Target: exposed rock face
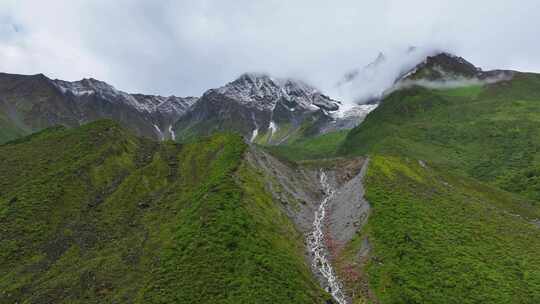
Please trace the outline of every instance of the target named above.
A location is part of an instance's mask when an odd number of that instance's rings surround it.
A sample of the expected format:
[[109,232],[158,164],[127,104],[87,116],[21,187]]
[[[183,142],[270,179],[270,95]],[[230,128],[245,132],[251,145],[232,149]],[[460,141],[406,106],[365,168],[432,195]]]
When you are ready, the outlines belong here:
[[321,128],[321,133],[327,133],[340,130],[346,130],[351,129],[359,125],[367,116],[370,112],[377,108],[378,104],[364,104],[355,106],[347,110],[340,111],[332,115],[334,119],[326,124]]
[[234,81],[222,87],[207,91],[196,104],[176,125],[176,132],[185,137],[196,135],[206,135],[218,130],[231,130],[239,132],[247,138],[257,142],[273,144],[285,141],[292,136],[299,134],[319,133],[322,125],[334,120],[330,113],[339,109],[340,103],[323,94],[314,88],[302,82],[288,79],[274,79],[267,75],[261,74],[244,74]]
[[[279,144],[302,138],[355,127],[375,108],[381,97],[399,86],[430,82],[442,83],[467,81],[471,80],[480,83],[495,81],[511,77],[512,71],[484,71],[460,57],[444,52],[430,56],[410,70],[405,69],[399,72],[400,77],[379,81],[391,58],[381,53],[372,63],[360,69],[351,70],[337,86],[348,86],[369,92],[362,100],[365,104],[347,108],[340,102],[325,95],[313,87],[301,81],[289,79],[276,79],[264,74],[243,74],[237,79],[221,87],[208,90],[201,98],[131,94],[118,90],[106,83],[92,78],[72,82],[50,79],[41,74],[30,76],[6,74],[0,74],[0,142],[34,132],[44,128],[59,124],[72,127],[95,120],[106,118],[115,120],[138,135],[160,140],[167,139],[180,140],[221,131],[238,132],[250,141],[262,144]],[[414,49],[409,49],[406,54],[415,53]]]
[[15,75],[0,73],[0,114],[7,122],[3,123],[11,128],[19,130],[19,135],[25,135],[33,132],[53,125],[62,124],[69,126],[74,126],[78,125],[77,112],[77,108],[74,103],[69,102],[52,84],[48,78],[41,74],[31,76]]
[[294,166],[281,161],[269,154],[259,149],[252,147],[246,155],[247,160],[255,167],[260,168],[266,178],[268,190],[272,193],[276,200],[282,203],[282,207],[287,215],[294,221],[297,229],[306,236],[311,230],[315,212],[323,195],[319,181],[319,174],[318,169],[301,166]]
[[274,79],[267,75],[261,74],[243,74],[236,80],[222,87],[209,91],[214,91],[224,96],[235,100],[249,107],[256,108],[262,110],[270,110],[276,107],[279,103],[283,104],[290,109],[310,111],[315,111],[321,108],[329,111],[338,109],[338,102],[322,94],[314,88],[300,81],[288,79]]
[[193,136],[206,135],[220,131],[228,131],[239,132],[248,140],[264,144],[278,144],[297,138],[355,127],[367,113],[367,108],[343,111],[340,102],[330,98],[311,86],[300,81],[288,79],[274,79],[267,75],[259,74],[244,74],[234,81],[222,87],[209,90],[200,98],[193,97],[159,96],[139,94],[130,94],[116,89],[105,82],[90,78],[72,82],[60,80],[52,80],[41,74],[31,76],[7,74],[0,74],[0,126],[4,129],[14,130],[12,137],[28,134],[55,125],[62,125],[73,127],[99,119],[113,119],[138,135],[159,140],[170,139],[186,139]]
[[449,76],[458,77],[465,77],[469,78],[474,77],[481,73],[481,70],[461,57],[455,56],[448,53],[441,53],[434,56],[428,56],[425,61],[416,66],[413,73],[407,76],[412,79],[419,77],[428,80],[438,80]]
[[6,74],[1,73],[0,78],[0,109],[10,122],[27,133],[32,132],[55,125],[62,125],[73,127],[95,120],[106,118],[115,120],[138,135],[156,139],[164,139],[173,137],[168,128],[175,122],[196,102],[197,98],[182,98],[173,96],[167,97],[125,93],[104,82],[93,79],[84,79],[80,81],[71,82],[60,80],[52,80],[41,74],[29,76]]
[[498,70],[490,71],[483,71],[481,68],[477,67],[463,58],[446,52],[442,52],[435,55],[427,57],[424,61],[398,79],[401,81],[414,80],[437,81],[468,80],[472,79],[483,80],[487,80],[491,78],[500,78],[511,77],[512,73],[511,71],[502,71]]
[[[209,90],[200,98],[193,97],[159,96],[139,94],[131,94],[118,90],[105,82],[90,78],[72,82],[60,80],[52,80],[41,74],[32,76],[5,74],[0,74],[0,126],[4,129],[14,130],[12,137],[28,134],[55,125],[63,125],[73,127],[99,119],[113,119],[138,135],[159,140],[170,139],[187,139],[191,137],[226,131],[239,132],[248,140],[263,144],[279,144],[299,138],[355,127],[375,106],[365,105],[345,110],[340,102],[325,95],[313,87],[301,81],[289,79],[275,79],[263,74],[244,74],[234,81],[219,88]],[[0,138],[6,137],[0,134]]]
[[[331,238],[337,247],[341,247],[350,241],[358,230],[358,228],[363,226],[366,222],[369,214],[370,204],[364,198],[364,193],[363,180],[366,173],[369,161],[352,162],[349,166],[353,169],[341,177],[342,181],[342,185],[329,202],[329,211],[328,230]],[[358,173],[358,165],[361,164],[360,170]]]
[[[290,164],[283,162],[259,149],[252,147],[246,155],[248,162],[260,169],[265,180],[267,189],[281,205],[284,211],[295,224],[296,228],[305,235],[308,240],[312,232],[315,216],[320,207],[322,201],[329,194],[321,182],[321,173],[326,175],[325,181],[333,193],[327,202],[325,219],[322,228],[325,242],[324,247],[325,254],[329,261],[333,261],[340,251],[366,223],[370,209],[370,205],[364,198],[363,181],[368,165],[368,161],[362,158],[348,159],[332,159],[316,164]],[[312,270],[323,288],[329,288],[328,281],[316,266],[312,265]],[[359,259],[368,256],[370,249],[368,239],[364,239],[358,255]],[[312,264],[312,252],[306,251],[306,261]]]
[[388,56],[381,53],[368,65],[352,70],[345,74],[335,87],[340,97],[344,100],[351,100],[359,104],[377,104],[389,93],[402,86],[431,84],[435,83],[456,87],[471,84],[491,83],[511,78],[513,74],[511,71],[484,71],[462,58],[447,52],[443,52],[426,49],[421,51],[411,46],[406,52],[393,53]]

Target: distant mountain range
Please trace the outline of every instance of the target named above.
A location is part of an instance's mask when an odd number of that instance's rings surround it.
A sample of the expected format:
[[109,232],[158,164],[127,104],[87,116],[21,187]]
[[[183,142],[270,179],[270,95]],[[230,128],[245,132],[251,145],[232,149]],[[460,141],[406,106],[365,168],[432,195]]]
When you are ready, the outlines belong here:
[[209,134],[217,130],[229,130],[236,131],[253,141],[270,144],[282,142],[294,137],[325,133],[334,130],[354,127],[369,111],[372,107],[357,107],[345,112],[341,111],[342,103],[332,99],[306,83],[290,79],[275,79],[263,74],[245,74],[225,86],[215,89],[210,89],[199,98],[195,97],[159,96],[127,93],[116,89],[107,83],[91,78],[73,82],[49,79],[42,74],[28,76],[1,73],[0,78],[0,125],[2,129],[0,136],[2,142],[55,125],[74,127],[88,122],[106,118],[115,120],[138,135],[159,140],[170,139],[184,139],[197,135]]
[[138,135],[158,139],[172,138],[171,127],[198,99],[193,97],[183,98],[173,96],[167,97],[136,94],[129,94],[118,90],[104,82],[93,79],[84,79],[80,81],[71,82],[50,79],[42,74],[28,76],[8,74],[0,74],[0,124],[2,132],[0,139],[8,140],[19,135],[25,135],[55,125],[64,125],[70,127],[74,127],[88,122],[106,118],[115,120]]
[[[392,78],[390,84],[379,84],[379,92],[368,99],[368,105],[347,106],[341,101],[335,100],[302,81],[290,79],[277,79],[265,74],[245,73],[235,80],[219,88],[207,90],[201,97],[160,96],[125,93],[106,83],[92,78],[72,82],[50,79],[42,74],[29,76],[8,74],[0,74],[0,143],[55,125],[74,127],[92,121],[105,118],[114,120],[138,135],[158,140],[184,140],[202,135],[208,135],[221,130],[235,131],[241,134],[248,140],[256,143],[273,145],[344,129],[350,129],[358,125],[369,112],[374,109],[386,91],[403,82],[421,79],[429,81],[448,79],[486,79],[500,75],[502,71],[484,72],[462,58],[446,53],[427,57],[424,61]],[[387,57],[381,52],[372,63],[362,69],[357,69],[347,73],[338,85],[357,85],[356,81],[367,73],[375,74],[384,72]],[[369,81],[363,81],[367,87]],[[362,89],[362,81],[358,86]]]
[[369,111],[370,107],[360,106],[347,112],[342,111],[342,103],[323,94],[315,88],[303,82],[289,79],[275,79],[265,74],[244,74],[234,81],[222,87],[207,91],[181,119],[175,124],[175,132],[184,138],[200,135],[207,135],[218,130],[233,130],[239,132],[251,141],[266,144],[276,144],[285,142],[295,138],[322,134],[334,130],[354,127]]

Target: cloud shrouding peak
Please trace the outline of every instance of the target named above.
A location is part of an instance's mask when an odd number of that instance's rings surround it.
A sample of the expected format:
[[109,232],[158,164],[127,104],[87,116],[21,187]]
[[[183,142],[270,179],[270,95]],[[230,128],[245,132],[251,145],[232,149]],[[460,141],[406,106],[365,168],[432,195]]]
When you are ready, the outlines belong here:
[[381,52],[373,61],[364,67],[356,68],[345,74],[343,78],[338,82],[334,88],[330,89],[330,94],[349,104],[354,103],[365,103],[379,100],[386,91],[391,88],[399,78],[411,70],[428,56],[441,52],[436,49],[429,49],[413,47],[409,47],[405,49],[390,50],[385,53]]
[[199,95],[208,88],[218,87],[245,72],[264,72],[279,77],[290,77],[302,79],[332,94],[339,94],[335,85],[345,72],[368,65],[382,50],[389,61],[396,60],[390,54],[402,52],[410,45],[421,46],[425,49],[444,49],[464,57],[484,69],[503,68],[533,71],[540,71],[538,28],[540,24],[536,0],[515,2],[499,0],[481,0],[473,3],[464,0],[442,1],[417,0],[407,1],[390,0],[368,1],[345,0],[332,2],[312,0],[286,1],[228,1],[206,0],[197,1],[89,0],[74,1],[5,0],[0,3],[0,71],[27,74],[43,73],[51,77],[72,80],[91,77],[106,81],[125,91],[159,94]]

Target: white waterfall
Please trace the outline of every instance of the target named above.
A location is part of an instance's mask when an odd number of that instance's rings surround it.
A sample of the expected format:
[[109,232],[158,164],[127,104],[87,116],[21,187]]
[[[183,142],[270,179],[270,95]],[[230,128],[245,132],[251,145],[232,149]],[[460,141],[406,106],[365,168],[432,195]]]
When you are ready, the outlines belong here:
[[313,224],[313,229],[307,240],[310,252],[312,256],[312,264],[315,269],[317,269],[328,282],[329,291],[335,300],[340,304],[347,304],[346,297],[342,290],[342,285],[338,280],[328,258],[328,251],[325,244],[323,231],[327,205],[334,193],[331,186],[327,183],[327,175],[321,170],[320,181],[325,196],[315,214],[315,218]]
[[172,125],[170,125],[168,129],[171,136],[171,138],[174,142],[176,140],[176,136]]
[[160,140],[164,140],[164,135],[160,128],[155,124],[153,124],[154,127],[158,134]]

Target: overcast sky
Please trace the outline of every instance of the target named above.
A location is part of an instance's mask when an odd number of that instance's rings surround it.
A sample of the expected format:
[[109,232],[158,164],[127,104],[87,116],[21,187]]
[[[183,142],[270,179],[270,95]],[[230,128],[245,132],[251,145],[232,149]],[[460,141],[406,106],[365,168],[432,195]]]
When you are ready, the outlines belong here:
[[192,0],[188,1],[110,0],[0,0],[0,72],[29,74],[43,73],[52,78],[71,80],[92,77],[106,81],[124,91],[169,95],[199,95],[209,88],[216,87],[230,81],[243,72],[265,72],[281,77],[287,76],[301,78],[326,90],[336,83],[344,72],[367,64],[375,58],[379,51],[390,52],[416,46],[449,50],[484,68],[507,68],[540,72],[540,13],[538,0],[503,1],[499,0],[345,0],[341,1],[297,0]]

